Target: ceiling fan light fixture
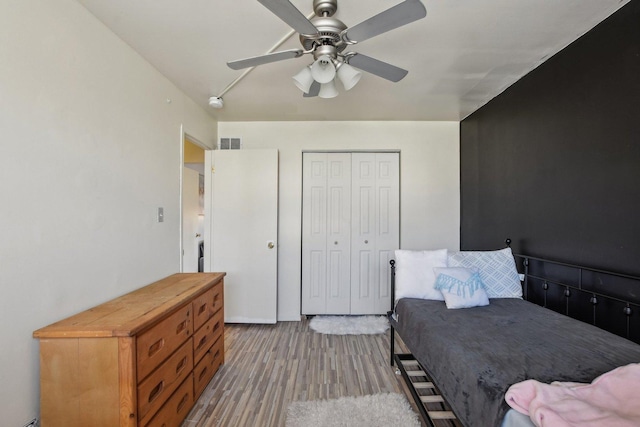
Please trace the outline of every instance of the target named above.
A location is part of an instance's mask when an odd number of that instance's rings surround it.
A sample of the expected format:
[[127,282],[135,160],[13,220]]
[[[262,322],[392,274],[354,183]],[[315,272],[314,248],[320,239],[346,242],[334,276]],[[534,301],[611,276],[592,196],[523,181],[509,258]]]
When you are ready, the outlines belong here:
[[324,55],[318,58],[311,66],[311,73],[314,80],[322,84],[326,84],[330,82],[335,78],[336,74],[336,69],[332,61],[331,57]]
[[310,67],[306,66],[300,72],[296,74],[293,78],[295,84],[302,92],[307,93],[309,92],[311,86],[314,81]]
[[337,96],[338,92],[334,80],[329,81],[329,82],[321,84],[320,90],[318,94],[318,97],[327,99],[328,98],[333,98]]
[[342,83],[344,87],[347,91],[353,88],[359,81],[362,75],[362,73],[346,63],[341,63],[338,67],[337,71],[337,75],[339,79]]

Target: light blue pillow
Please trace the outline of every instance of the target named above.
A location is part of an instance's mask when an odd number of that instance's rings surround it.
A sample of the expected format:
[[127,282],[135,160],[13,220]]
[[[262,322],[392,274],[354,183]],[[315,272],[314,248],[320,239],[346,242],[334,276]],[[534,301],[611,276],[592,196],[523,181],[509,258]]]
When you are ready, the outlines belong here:
[[522,287],[512,252],[510,248],[492,251],[469,251],[449,252],[448,257],[448,267],[459,267],[474,268],[478,269],[487,294],[489,298],[522,298]]
[[447,268],[434,268],[434,272],[436,276],[435,289],[441,291],[448,309],[468,308],[489,305],[489,299],[486,292],[478,270],[461,267],[449,267]]

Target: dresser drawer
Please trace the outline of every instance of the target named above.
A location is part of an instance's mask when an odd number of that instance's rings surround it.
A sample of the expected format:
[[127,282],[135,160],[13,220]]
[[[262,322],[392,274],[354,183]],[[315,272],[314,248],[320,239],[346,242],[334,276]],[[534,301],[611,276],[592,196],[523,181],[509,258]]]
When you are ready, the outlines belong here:
[[223,290],[224,292],[224,282],[220,281],[212,288],[214,293],[213,296],[213,309],[214,313],[219,311],[219,310],[223,309],[224,303]]
[[214,313],[214,288],[212,288],[207,291],[198,297],[194,299],[193,303],[194,325],[194,331],[198,330],[201,326],[207,322]]
[[192,310],[192,304],[190,303],[179,309],[168,317],[140,335],[138,336],[136,345],[137,355],[137,382],[139,383],[158,366],[183,343],[193,334]]
[[138,387],[138,415],[139,419],[148,419],[157,411],[175,390],[192,371],[194,365],[193,360],[193,341],[190,339],[181,347],[141,383]]
[[140,423],[140,427],[179,427],[188,414],[195,402],[193,392],[194,388],[193,375],[189,375],[166,403],[150,421],[144,423]]
[[194,376],[195,398],[197,399],[206,387],[224,361],[224,336],[221,334],[210,349],[205,354],[201,361],[196,366],[194,369]]
[[194,363],[197,364],[214,342],[219,338],[222,333],[224,326],[223,312],[220,310],[198,330],[194,334]]

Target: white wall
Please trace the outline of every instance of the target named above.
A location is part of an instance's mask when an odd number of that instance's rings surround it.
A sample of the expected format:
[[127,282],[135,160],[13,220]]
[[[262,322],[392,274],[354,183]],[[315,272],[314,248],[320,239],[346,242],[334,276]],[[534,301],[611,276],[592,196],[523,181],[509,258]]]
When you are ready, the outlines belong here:
[[[2,347],[0,351],[0,412],[3,426],[19,427],[38,415],[38,342],[31,337],[34,330],[175,272],[179,269],[179,238],[180,129],[212,146],[216,138],[216,122],[84,9],[73,0],[5,0],[0,3],[0,125],[0,284],[2,291],[0,302]],[[165,211],[165,223],[156,223],[156,208],[162,206]]]
[[225,122],[218,125],[219,137],[242,137],[243,149],[262,148],[279,148],[279,211],[278,320],[300,320],[302,157],[302,150],[376,150],[389,149],[400,150],[401,176],[401,247],[407,249],[431,249],[440,248],[459,249],[460,206],[459,161],[459,122]]

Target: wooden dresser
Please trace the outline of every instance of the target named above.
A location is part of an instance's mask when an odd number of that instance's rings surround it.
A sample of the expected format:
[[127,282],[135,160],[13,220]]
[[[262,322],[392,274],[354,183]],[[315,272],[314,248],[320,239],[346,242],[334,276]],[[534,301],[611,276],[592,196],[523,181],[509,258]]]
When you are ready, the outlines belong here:
[[33,337],[40,339],[41,426],[46,427],[179,426],[224,360],[223,273],[184,273],[171,276],[34,332]]

